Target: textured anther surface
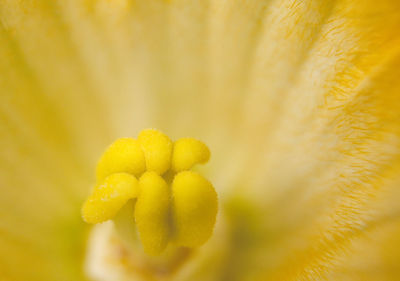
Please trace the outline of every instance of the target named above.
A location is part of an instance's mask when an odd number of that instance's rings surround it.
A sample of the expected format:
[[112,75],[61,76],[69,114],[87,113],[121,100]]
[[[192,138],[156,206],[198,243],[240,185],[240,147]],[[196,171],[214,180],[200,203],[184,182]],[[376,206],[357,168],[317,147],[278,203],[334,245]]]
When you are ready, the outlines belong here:
[[197,247],[205,243],[211,235],[215,224],[218,206],[216,193],[211,183],[199,174],[189,170],[196,164],[208,162],[210,156],[210,152],[207,146],[200,141],[192,138],[182,138],[173,143],[166,134],[154,129],[146,129],[140,133],[137,140],[130,138],[122,138],[115,141],[105,152],[100,159],[97,166],[97,184],[82,208],[83,219],[88,223],[100,223],[114,218],[119,211],[130,199],[134,199],[134,212],[128,215],[135,220],[144,251],[150,255],[161,254],[171,241],[176,246]]

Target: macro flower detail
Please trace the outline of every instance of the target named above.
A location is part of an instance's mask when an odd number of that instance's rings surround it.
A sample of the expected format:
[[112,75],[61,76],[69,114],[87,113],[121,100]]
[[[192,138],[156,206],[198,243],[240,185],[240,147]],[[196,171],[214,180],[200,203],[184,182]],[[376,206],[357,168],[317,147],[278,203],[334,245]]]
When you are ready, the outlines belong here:
[[[73,0],[1,0],[0,8],[0,281],[311,281],[400,281],[400,0]],[[146,128],[158,128],[169,135],[154,130],[140,131]]]
[[200,246],[208,240],[212,233],[216,219],[217,209],[217,195],[211,183],[198,173],[190,170],[194,165],[207,162],[210,157],[210,152],[207,146],[200,141],[190,138],[182,138],[173,143],[166,135],[157,130],[147,129],[140,133],[137,140],[130,138],[122,138],[115,141],[104,153],[98,162],[96,171],[97,183],[91,194],[82,207],[82,217],[87,223],[94,224],[113,219],[129,200],[134,200],[134,211],[130,218],[135,220],[141,241],[145,252],[151,255],[161,254],[170,242],[175,246],[196,247]]

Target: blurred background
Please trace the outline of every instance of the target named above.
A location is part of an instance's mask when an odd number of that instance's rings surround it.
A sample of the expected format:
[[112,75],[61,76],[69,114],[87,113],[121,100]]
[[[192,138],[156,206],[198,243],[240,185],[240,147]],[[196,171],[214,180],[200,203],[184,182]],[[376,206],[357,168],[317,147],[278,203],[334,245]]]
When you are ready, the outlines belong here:
[[[237,0],[107,0],[27,1],[3,0],[0,4],[0,281],[144,280],[400,280],[399,248],[400,119],[400,5],[399,1]],[[130,259],[130,253],[109,253],[107,238],[111,230],[106,227],[93,229],[82,222],[80,208],[94,183],[96,161],[107,146],[119,137],[135,137],[143,128],[159,128],[174,140],[188,136],[200,139],[211,148],[211,161],[199,170],[214,184],[219,196],[220,209],[214,235],[206,245],[175,261],[166,256],[159,261]]]

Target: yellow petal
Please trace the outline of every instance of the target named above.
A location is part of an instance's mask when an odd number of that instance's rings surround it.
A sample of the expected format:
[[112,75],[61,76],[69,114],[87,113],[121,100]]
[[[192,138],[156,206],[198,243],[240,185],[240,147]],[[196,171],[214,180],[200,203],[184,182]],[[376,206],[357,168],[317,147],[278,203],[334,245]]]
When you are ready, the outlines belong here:
[[135,212],[135,218],[141,241],[145,252],[151,255],[155,255],[161,253],[167,245],[169,236],[169,216],[170,200],[169,189],[166,183],[161,176],[154,172],[145,172],[139,180],[140,191],[140,195],[137,201]]
[[131,138],[122,138],[115,141],[105,152],[102,156],[98,163],[96,173],[98,182],[102,181],[106,177],[114,173],[119,173],[124,172],[132,174],[138,176],[144,172],[145,168],[145,161],[144,156],[138,141]]
[[153,171],[161,175],[169,169],[170,165],[171,156],[172,150],[172,142],[168,136],[157,130],[153,129],[147,129],[142,131],[139,135],[138,139],[143,150],[145,156],[146,166],[147,171]]
[[174,242],[178,245],[190,247],[200,246],[208,240],[212,233],[216,219],[218,205],[217,200],[217,195],[211,183],[197,173],[190,171],[185,171],[176,175],[172,184],[172,196],[173,200],[172,215],[174,227]]
[[138,192],[138,183],[135,177],[126,173],[117,173],[111,175],[95,187],[91,195],[85,203],[82,209],[82,218],[88,223],[100,223],[113,218],[122,207],[128,200],[137,196]]
[[[243,188],[236,193],[262,203],[273,214],[260,221],[260,227],[269,229],[264,236],[267,243],[241,238],[231,239],[236,233],[231,226],[207,244],[208,255],[192,261],[180,280],[211,280],[226,276],[239,280],[307,280],[324,279],[324,274],[343,261],[325,246],[343,238],[351,244],[350,233],[368,223],[365,218],[375,217],[376,210],[368,204],[383,192],[381,181],[387,178],[385,171],[397,161],[399,128],[399,62],[385,63],[386,57],[399,46],[399,0],[368,1],[314,1],[310,0],[256,1],[126,1],[131,7],[120,5],[120,1],[25,1],[5,0],[0,3],[0,30],[1,146],[1,225],[0,252],[5,253],[0,262],[0,277],[9,280],[82,280],[85,228],[76,214],[92,170],[93,160],[106,141],[147,126],[158,126],[174,133],[194,134],[209,139],[216,156],[209,170],[225,197],[237,186]],[[397,267],[389,265],[387,274],[380,268],[368,268],[362,274],[359,267],[353,274],[342,271],[337,280],[399,280]],[[274,278],[269,272],[276,270],[295,273],[290,278]],[[221,240],[230,243],[227,257],[215,258],[221,251]],[[293,230],[293,225],[308,228],[302,232],[316,234],[309,237]],[[288,195],[298,194],[306,195],[287,203]],[[232,217],[232,224],[241,226],[240,218]],[[380,258],[367,250],[360,258],[372,256]],[[266,273],[257,279],[257,266]],[[326,207],[320,211],[310,201]],[[363,89],[372,85],[374,94]],[[379,80],[370,79],[381,71]],[[377,273],[377,279],[370,278],[372,272]],[[227,157],[231,151],[240,153]],[[339,247],[349,252],[347,245]],[[396,251],[396,243],[390,249]]]
[[191,169],[195,164],[201,163],[205,163],[209,160],[210,156],[210,151],[206,145],[202,142],[198,140],[191,138],[184,138],[177,140],[174,144],[172,156],[171,166],[174,171],[178,172]]

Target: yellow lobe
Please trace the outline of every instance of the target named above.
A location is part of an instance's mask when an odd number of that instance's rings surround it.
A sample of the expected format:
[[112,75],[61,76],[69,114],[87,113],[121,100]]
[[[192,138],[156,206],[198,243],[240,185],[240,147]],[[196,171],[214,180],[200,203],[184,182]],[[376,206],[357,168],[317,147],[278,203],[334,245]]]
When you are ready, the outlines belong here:
[[133,176],[126,173],[117,173],[109,176],[102,182],[96,185],[92,193],[82,207],[82,216],[85,222],[93,224],[103,222],[113,218],[129,199],[136,198],[139,192],[138,180]]
[[122,138],[117,140],[112,144],[108,148],[104,153],[98,162],[96,171],[97,181],[100,182],[110,175],[116,173],[121,173],[123,172],[132,174],[136,176],[140,176],[145,170],[145,160],[143,152],[138,141],[131,138]]
[[201,163],[205,163],[209,160],[210,156],[210,151],[208,147],[202,142],[193,138],[183,138],[178,140],[174,143],[171,163],[172,169],[176,172],[178,172],[191,169],[195,164]]
[[211,183],[200,175],[191,171],[183,171],[175,176],[172,185],[172,217],[174,228],[174,235],[173,240],[177,245],[191,247],[196,247],[205,243],[211,235],[215,224],[218,205],[217,195]]
[[168,244],[170,228],[169,217],[170,213],[170,194],[168,186],[162,177],[154,172],[145,172],[139,180],[140,191],[135,210],[135,219],[142,244],[146,253],[150,255],[156,255],[161,253]]
[[146,163],[146,167],[147,171],[153,171],[161,175],[167,171],[170,167],[171,158],[172,150],[172,142],[168,136],[157,130],[153,129],[146,129],[141,132],[138,137],[138,140],[144,153]]

